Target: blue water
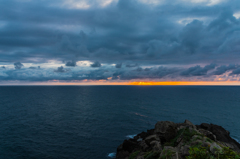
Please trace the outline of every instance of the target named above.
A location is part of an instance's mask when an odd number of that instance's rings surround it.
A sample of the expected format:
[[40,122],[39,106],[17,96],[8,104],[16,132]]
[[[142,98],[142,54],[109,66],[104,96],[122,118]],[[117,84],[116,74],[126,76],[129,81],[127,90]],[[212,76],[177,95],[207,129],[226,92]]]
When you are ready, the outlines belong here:
[[195,124],[199,124],[203,122],[218,124],[230,131],[233,138],[240,139],[240,125],[239,121],[240,107],[240,87],[176,86],[156,86],[152,87],[138,86],[17,86],[4,86],[0,88],[0,159],[28,159],[32,158],[39,159],[45,158],[50,159],[107,159],[109,154],[116,152],[116,147],[126,139],[133,135],[154,127],[154,125],[157,121],[168,120],[175,122],[182,122],[187,118]]

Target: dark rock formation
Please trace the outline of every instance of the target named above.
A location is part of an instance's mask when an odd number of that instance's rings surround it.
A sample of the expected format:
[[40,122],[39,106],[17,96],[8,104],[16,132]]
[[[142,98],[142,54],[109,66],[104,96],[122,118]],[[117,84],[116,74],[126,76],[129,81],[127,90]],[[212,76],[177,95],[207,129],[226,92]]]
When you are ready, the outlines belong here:
[[160,138],[163,142],[168,141],[172,139],[176,136],[177,132],[177,125],[175,123],[168,121],[161,121],[156,123],[154,133],[160,137]]
[[[141,133],[137,135],[132,139],[126,140],[117,148],[117,152],[116,159],[163,159],[167,158],[180,159],[186,158],[187,156],[196,155],[193,148],[196,148],[202,151],[204,155],[208,155],[208,157],[213,158],[217,156],[221,158],[225,158],[224,156],[231,155],[235,155],[237,156],[240,151],[240,144],[230,137],[230,133],[226,130],[220,126],[212,124],[203,123],[200,125],[195,125],[186,119],[184,123],[175,123],[168,121],[161,121],[156,123],[155,128]],[[228,157],[231,158],[232,156]]]
[[233,149],[236,151],[240,152],[240,144],[230,137],[230,132],[226,130],[222,127],[217,125],[212,124],[202,123],[201,125],[197,125],[198,129],[202,129],[210,131],[210,132],[216,136],[216,140],[223,142],[227,145],[235,147]]

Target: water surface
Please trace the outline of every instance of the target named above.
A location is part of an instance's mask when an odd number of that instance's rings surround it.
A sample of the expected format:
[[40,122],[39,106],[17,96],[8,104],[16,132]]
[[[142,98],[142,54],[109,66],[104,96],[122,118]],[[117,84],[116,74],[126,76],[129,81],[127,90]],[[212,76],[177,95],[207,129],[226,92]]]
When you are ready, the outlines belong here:
[[175,122],[182,122],[187,118],[195,124],[204,122],[217,124],[222,126],[231,132],[232,137],[239,139],[240,129],[239,117],[240,111],[240,87],[226,86],[219,87],[215,86],[111,86],[1,86],[0,91],[0,158],[23,159],[28,159],[32,158],[39,159],[43,158],[54,159],[62,159],[66,158],[77,159],[106,159],[109,153],[115,152],[118,145],[129,135],[133,135],[152,128],[157,121],[168,120]]

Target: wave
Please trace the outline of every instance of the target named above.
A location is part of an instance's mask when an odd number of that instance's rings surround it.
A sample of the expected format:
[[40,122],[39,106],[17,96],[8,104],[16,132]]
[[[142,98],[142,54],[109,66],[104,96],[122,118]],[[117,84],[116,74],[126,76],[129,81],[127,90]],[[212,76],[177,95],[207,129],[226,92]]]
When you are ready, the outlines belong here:
[[138,113],[137,113],[134,114],[142,117],[149,117]]
[[239,139],[238,139],[234,137],[232,137],[234,140],[240,144],[240,143]]
[[115,158],[116,157],[116,153],[112,152],[114,153],[109,153],[108,156],[110,158]]
[[126,138],[131,139],[132,139],[136,136],[138,135],[136,134],[132,135],[127,135]]

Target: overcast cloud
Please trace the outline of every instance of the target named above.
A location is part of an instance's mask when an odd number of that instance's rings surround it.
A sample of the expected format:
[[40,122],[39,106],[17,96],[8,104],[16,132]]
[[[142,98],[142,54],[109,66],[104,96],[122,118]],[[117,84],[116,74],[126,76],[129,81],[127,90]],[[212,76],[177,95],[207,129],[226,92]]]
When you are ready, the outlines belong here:
[[174,0],[170,1],[162,0],[97,0],[6,0],[0,0],[0,81],[9,81],[13,80],[26,81],[38,81],[61,80],[69,81],[76,80],[194,80],[214,80],[220,76],[233,78],[239,76],[240,42],[240,0],[189,0]]

